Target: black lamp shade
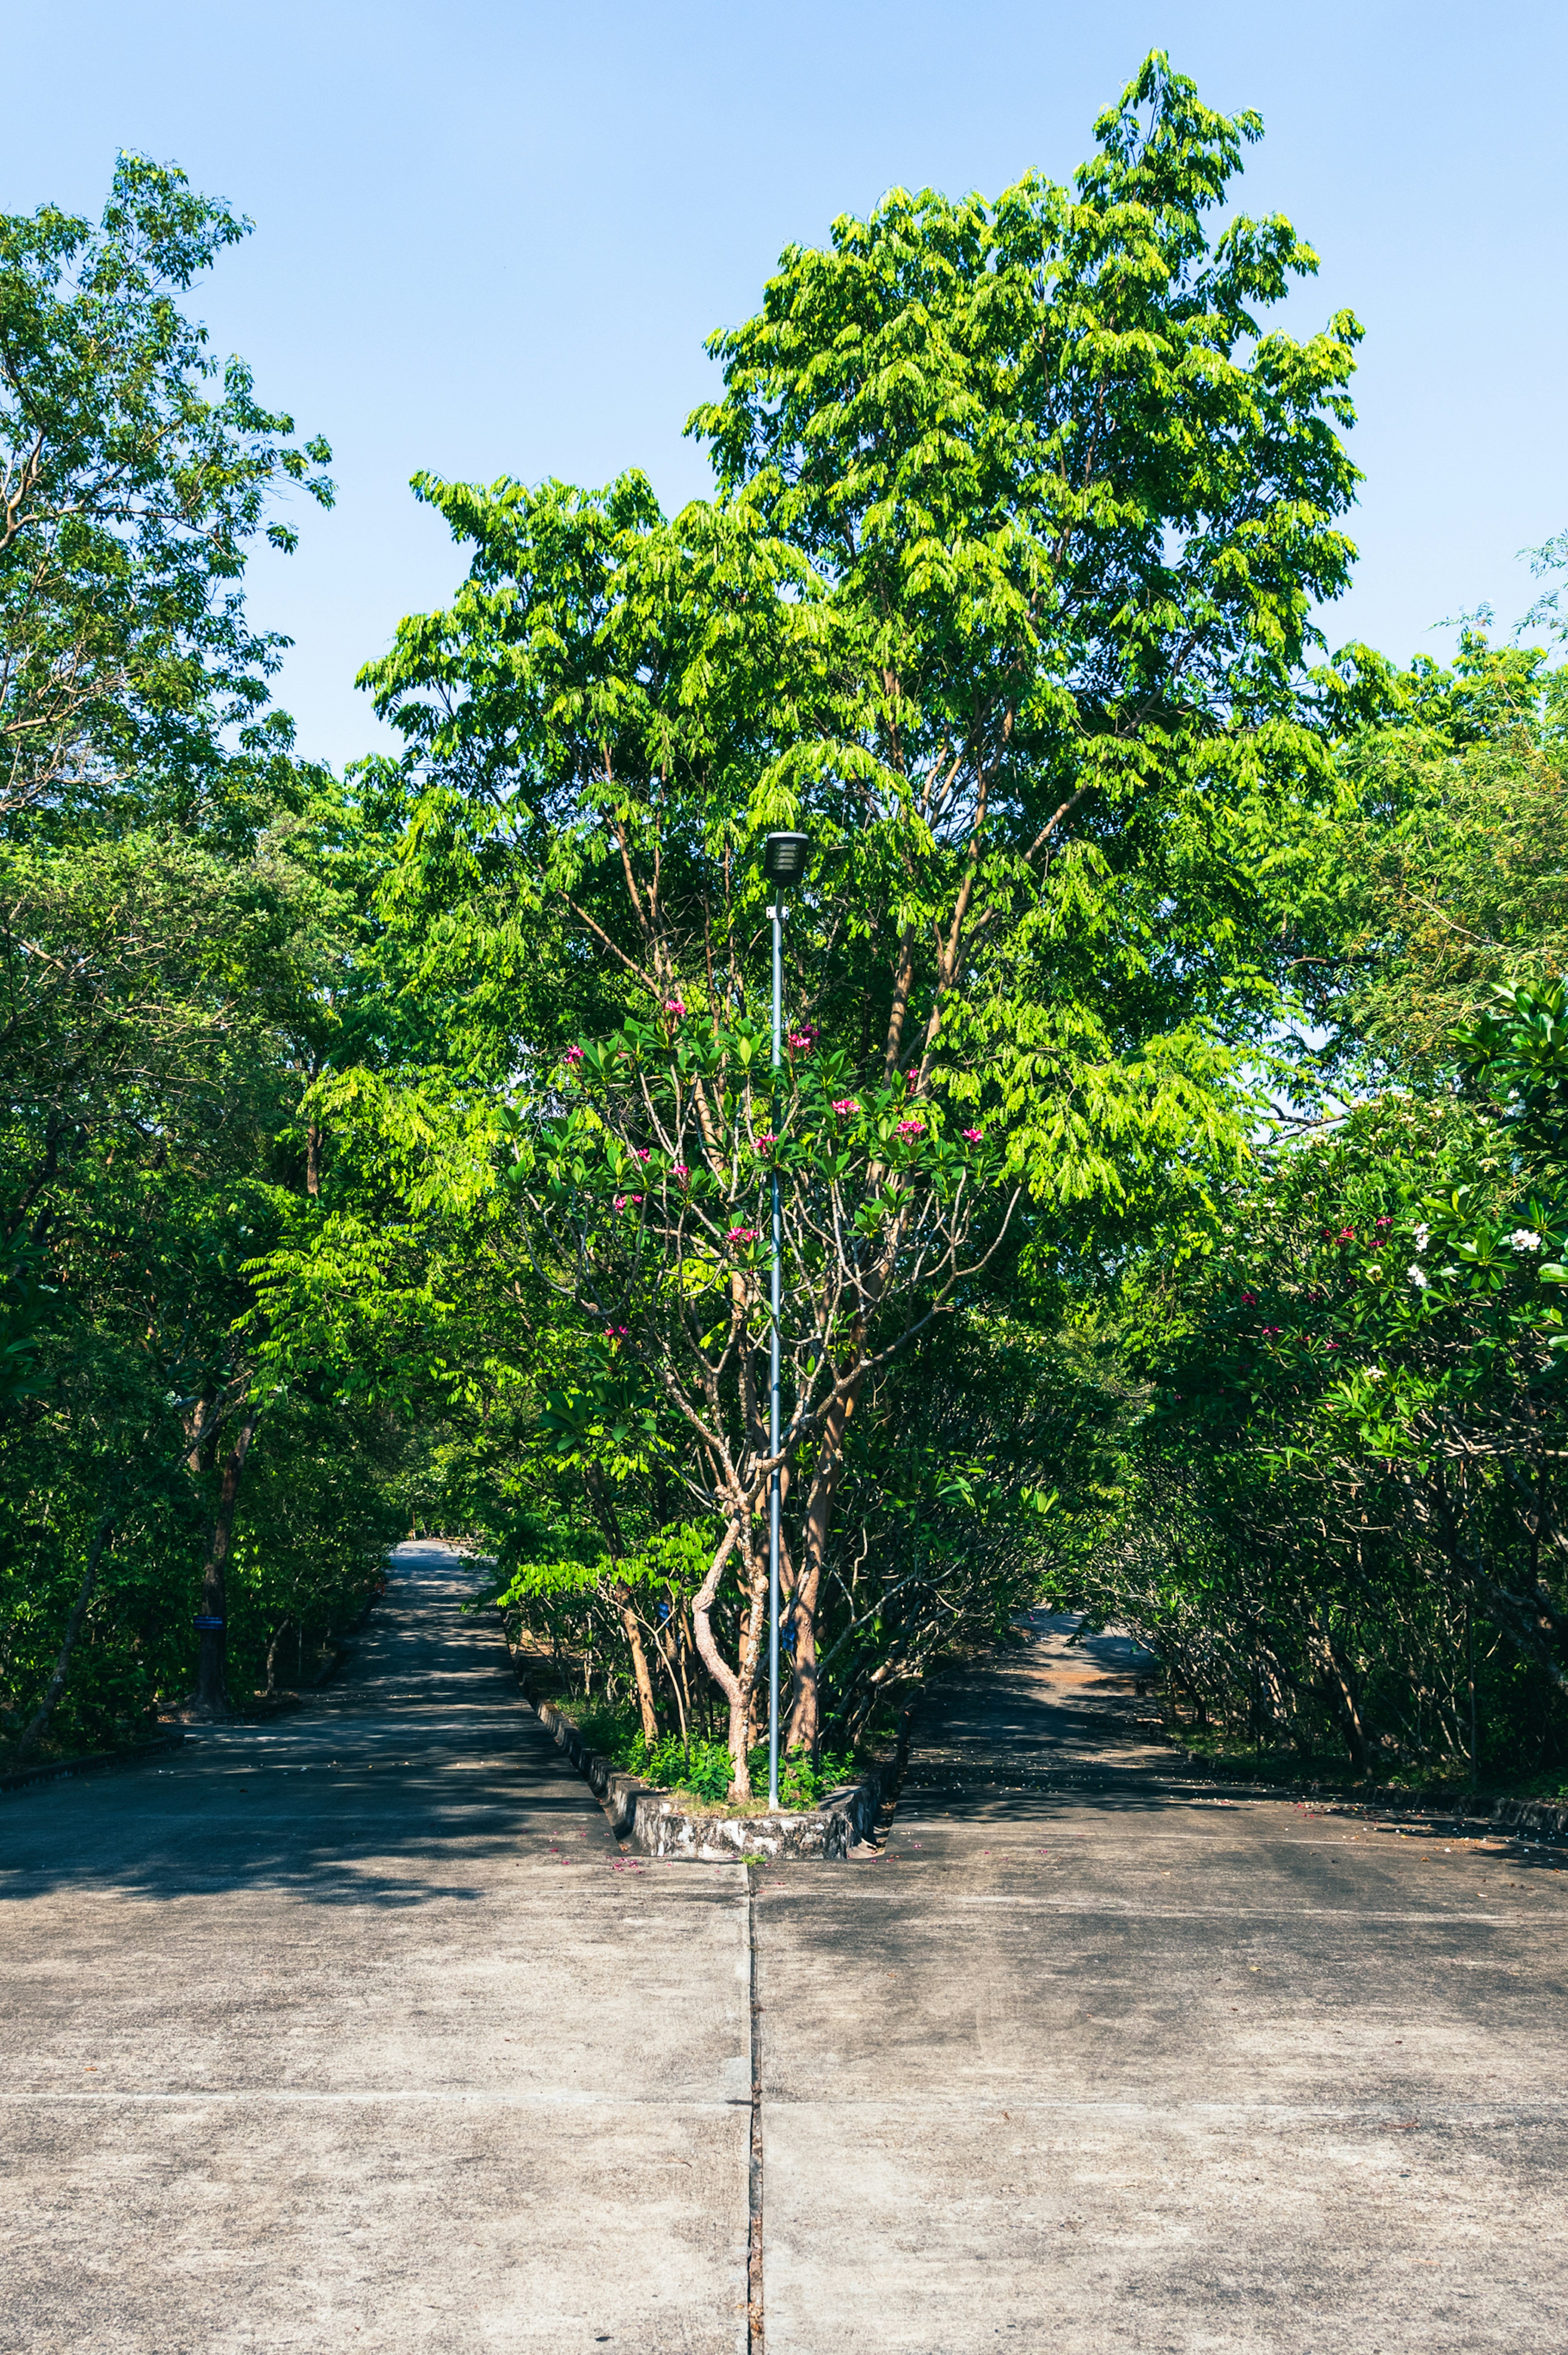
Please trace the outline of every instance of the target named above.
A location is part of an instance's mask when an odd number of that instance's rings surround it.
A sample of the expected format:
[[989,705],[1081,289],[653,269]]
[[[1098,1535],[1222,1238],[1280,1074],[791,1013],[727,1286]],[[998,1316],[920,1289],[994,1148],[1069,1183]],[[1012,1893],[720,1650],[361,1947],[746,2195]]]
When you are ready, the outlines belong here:
[[765,837],[763,871],[768,879],[781,886],[798,881],[804,874],[810,849],[810,837],[800,833],[775,832]]

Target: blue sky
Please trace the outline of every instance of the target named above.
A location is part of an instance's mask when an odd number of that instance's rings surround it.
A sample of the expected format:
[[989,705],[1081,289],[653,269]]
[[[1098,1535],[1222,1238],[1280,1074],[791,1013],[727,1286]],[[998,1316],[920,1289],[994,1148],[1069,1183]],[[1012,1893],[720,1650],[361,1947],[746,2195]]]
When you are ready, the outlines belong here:
[[1355,590],[1324,621],[1332,642],[1364,635],[1401,658],[1452,643],[1434,623],[1488,599],[1510,620],[1531,601],[1520,549],[1568,526],[1563,110],[1568,8],[1526,0],[1503,13],[1445,5],[1061,5],[970,0],[964,8],[839,0],[778,7],[703,5],[296,5],[242,10],[228,0],[63,0],[11,24],[0,209],[28,210],[45,199],[96,213],[120,144],[171,160],[254,218],[258,232],[202,286],[197,305],[218,346],[252,361],[260,394],[333,441],[341,504],[331,517],[304,507],[300,553],[255,564],[252,610],[296,639],[281,685],[306,751],[343,762],[380,738],[353,673],[386,645],[400,613],[443,602],[462,569],[444,529],[407,494],[411,471],[601,482],[628,464],[645,467],[667,506],[706,487],[705,464],[681,427],[714,381],[704,336],[750,314],[781,245],[822,238],[834,213],[865,210],[889,185],[996,192],[1031,165],[1065,178],[1091,149],[1091,120],[1156,45],[1221,109],[1259,109],[1268,135],[1248,162],[1246,208],[1286,211],[1321,254],[1321,274],[1291,300],[1288,323],[1305,331],[1344,304],[1366,325],[1352,452],[1367,478],[1352,530],[1362,552]]

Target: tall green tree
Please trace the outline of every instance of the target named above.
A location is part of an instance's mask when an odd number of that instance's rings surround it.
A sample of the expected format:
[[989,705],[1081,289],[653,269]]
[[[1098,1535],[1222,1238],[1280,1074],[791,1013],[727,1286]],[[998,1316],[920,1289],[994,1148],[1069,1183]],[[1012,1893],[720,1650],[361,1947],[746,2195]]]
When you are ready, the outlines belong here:
[[1266,1742],[1342,1743],[1356,1772],[1553,1773],[1568,1759],[1568,1634],[1558,1461],[1563,1427],[1563,1010],[1568,820],[1560,718],[1564,680],[1538,648],[1497,647],[1468,627],[1451,666],[1423,660],[1380,681],[1378,716],[1340,748],[1341,798],[1279,847],[1294,898],[1286,940],[1321,1033],[1301,1075],[1305,1105],[1253,1171],[1226,1190],[1185,1263],[1136,1266],[1127,1296],[1155,1401],[1135,1443],[1125,1523],[1083,1592],[1096,1608],[1135,1619],[1160,1645],[1192,1703],[1232,1732]]
[[[1218,116],[1156,55],[1097,125],[1097,152],[1068,187],[1032,175],[993,202],[896,192],[819,249],[787,251],[756,318],[714,341],[726,389],[691,421],[713,453],[721,496],[667,522],[636,475],[600,493],[416,481],[474,552],[469,580],[448,612],[410,618],[366,680],[405,740],[413,805],[395,900],[464,1039],[469,1082],[525,1100],[567,1044],[681,1004],[713,1030],[758,1002],[757,840],[771,826],[807,829],[815,853],[789,937],[794,1021],[818,1027],[856,1096],[895,1086],[913,1115],[985,1129],[1041,1210],[1125,1227],[1243,1147],[1238,1062],[1266,1033],[1280,981],[1249,869],[1286,812],[1328,789],[1324,712],[1308,680],[1311,606],[1342,588],[1352,552],[1340,526],[1356,478],[1340,442],[1357,326],[1346,314],[1305,343],[1264,328],[1262,316],[1316,261],[1288,222],[1239,218],[1209,234],[1257,120]],[[856,1383],[853,1333],[834,1343],[834,1406],[792,1456],[794,1737],[817,1737],[816,1617]],[[885,1221],[860,1238],[857,1279],[868,1315],[897,1286],[900,1198],[889,1185]]]
[[203,328],[178,307],[195,280],[251,226],[229,208],[195,193],[178,170],[123,153],[99,225],[46,206],[34,216],[0,216],[0,818],[105,825],[127,808],[230,829],[247,818],[233,732],[256,762],[290,741],[287,718],[269,708],[270,682],[287,641],[249,626],[240,585],[248,544],[260,532],[285,549],[298,538],[291,522],[268,519],[279,492],[297,484],[319,505],[332,504],[325,442],[297,442],[291,418],[261,408],[243,361],[217,362]]
[[[6,1700],[26,1744],[42,1739],[82,1638],[148,1657],[146,1625],[114,1627],[114,1597],[147,1588],[125,1565],[168,1549],[164,1617],[186,1654],[192,1584],[204,1557],[207,1616],[220,1619],[240,1480],[260,1411],[243,1321],[252,1304],[243,1262],[270,1239],[278,1199],[310,1175],[292,1160],[299,1102],[344,964],[345,894],[327,875],[332,783],[292,760],[291,723],[269,700],[285,640],[250,628],[242,594],[246,554],[260,534],[288,549],[297,535],[277,503],[294,489],[330,506],[324,442],[298,442],[291,419],[260,407],[243,362],[219,363],[181,304],[197,277],[249,224],[192,190],[178,170],[122,155],[99,225],[52,209],[0,219],[0,1049],[8,1082],[0,1106],[0,1376],[11,1401],[0,1439],[7,1550]],[[197,1685],[206,1708],[223,1707],[223,1629],[203,1645]],[[170,1650],[159,1640],[159,1670],[124,1689],[163,1693]]]

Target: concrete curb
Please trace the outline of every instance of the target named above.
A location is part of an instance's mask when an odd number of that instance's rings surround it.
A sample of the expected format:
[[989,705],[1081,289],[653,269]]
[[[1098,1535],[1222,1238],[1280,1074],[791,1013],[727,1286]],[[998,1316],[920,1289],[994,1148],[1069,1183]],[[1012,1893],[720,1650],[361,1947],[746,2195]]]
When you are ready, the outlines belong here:
[[744,1817],[689,1813],[676,1806],[670,1793],[614,1767],[602,1754],[591,1751],[564,1714],[532,1685],[523,1666],[513,1660],[521,1694],[557,1745],[597,1794],[616,1833],[635,1853],[673,1860],[729,1862],[747,1857],[842,1859],[853,1846],[870,1841],[885,1798],[898,1786],[907,1753],[907,1725],[895,1754],[828,1796],[818,1810]]
[[1557,1803],[1503,1797],[1495,1801],[1489,1811],[1494,1820],[1537,1842],[1551,1845],[1568,1845],[1568,1806]]
[[0,1793],[15,1791],[81,1774],[135,1765],[181,1746],[186,1738],[183,1732],[175,1732],[119,1753],[92,1753],[0,1774]]

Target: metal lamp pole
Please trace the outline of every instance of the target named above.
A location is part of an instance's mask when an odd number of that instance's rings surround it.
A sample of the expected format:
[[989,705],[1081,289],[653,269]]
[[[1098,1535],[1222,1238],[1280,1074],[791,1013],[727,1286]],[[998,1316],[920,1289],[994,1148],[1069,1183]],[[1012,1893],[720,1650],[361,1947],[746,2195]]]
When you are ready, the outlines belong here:
[[[771,1288],[769,1453],[775,1461],[769,1485],[769,1631],[768,1806],[771,1812],[779,1809],[779,1562],[781,1467],[778,1461],[781,1431],[780,1366],[781,1249],[781,1199],[776,1153],[771,1176]],[[784,888],[803,875],[810,848],[809,837],[800,834],[771,833],[764,839],[764,874],[775,888],[769,913],[772,929],[772,1130],[777,1138],[780,1119],[782,942]]]

